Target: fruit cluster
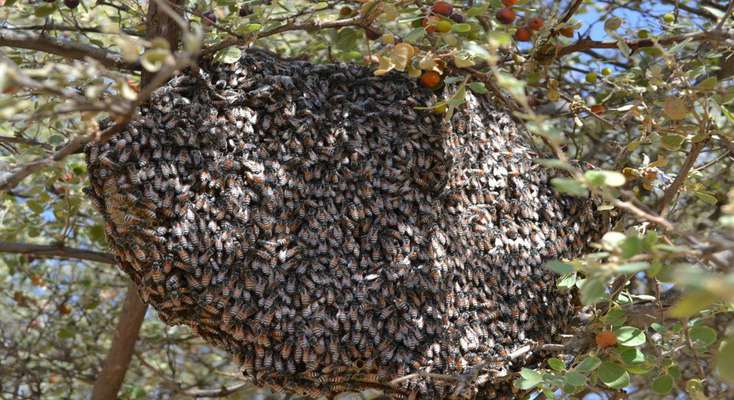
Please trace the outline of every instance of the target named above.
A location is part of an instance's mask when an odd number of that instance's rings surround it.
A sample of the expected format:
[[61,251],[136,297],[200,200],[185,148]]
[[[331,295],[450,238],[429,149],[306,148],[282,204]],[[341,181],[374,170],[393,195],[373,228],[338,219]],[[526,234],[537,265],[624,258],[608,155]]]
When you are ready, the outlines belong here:
[[[439,0],[432,5],[430,11],[426,17],[421,20],[421,24],[428,33],[446,33],[452,30],[454,23],[464,23],[465,19],[464,15],[454,8],[452,4]],[[424,71],[420,78],[421,85],[430,89],[435,89],[440,88],[443,80],[441,74],[433,70]]]
[[[518,41],[530,41],[533,33],[543,28],[544,24],[544,19],[537,16],[528,19],[525,25],[518,28],[514,35],[514,39]],[[509,25],[513,23],[516,20],[517,16],[516,12],[512,8],[517,2],[517,0],[502,0],[502,2],[505,7],[497,11],[496,16],[497,21],[502,24]],[[570,36],[573,36],[573,30],[571,27]]]
[[421,25],[425,28],[428,33],[432,33],[437,32],[442,33],[446,33],[451,31],[454,23],[463,23],[466,18],[449,3],[439,0],[434,3],[430,10],[430,14],[421,20]]

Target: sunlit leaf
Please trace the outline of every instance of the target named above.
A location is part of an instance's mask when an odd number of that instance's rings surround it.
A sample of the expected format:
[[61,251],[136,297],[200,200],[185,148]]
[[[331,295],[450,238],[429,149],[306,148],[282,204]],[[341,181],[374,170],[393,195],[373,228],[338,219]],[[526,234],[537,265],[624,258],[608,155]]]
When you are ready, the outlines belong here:
[[597,374],[600,380],[607,386],[614,389],[620,389],[629,385],[630,383],[630,377],[626,370],[620,366],[614,363],[608,361],[604,361],[597,370]]
[[617,338],[618,342],[621,346],[630,347],[637,347],[643,345],[646,341],[646,336],[644,332],[640,329],[635,327],[629,326],[625,326],[618,328],[614,331]]
[[712,328],[708,326],[704,325],[697,325],[689,329],[689,335],[694,344],[699,347],[704,348],[708,347],[715,343],[717,339],[717,332]]
[[593,371],[599,367],[603,362],[597,357],[592,355],[586,357],[576,366],[575,370],[581,373],[588,373]]

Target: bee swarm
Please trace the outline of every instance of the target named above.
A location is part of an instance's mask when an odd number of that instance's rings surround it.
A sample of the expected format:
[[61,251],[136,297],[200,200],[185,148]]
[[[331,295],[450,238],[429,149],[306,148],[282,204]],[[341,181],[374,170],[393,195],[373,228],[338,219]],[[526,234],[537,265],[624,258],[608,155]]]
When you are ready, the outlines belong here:
[[[446,123],[440,115],[415,108],[436,101],[433,94],[399,73],[375,78],[368,69],[352,65],[315,65],[300,61],[286,61],[252,48],[236,64],[204,65],[197,75],[181,74],[159,90],[124,131],[105,143],[87,146],[91,188],[87,191],[104,217],[107,236],[121,266],[137,284],[144,301],[154,306],[167,324],[187,324],[210,343],[228,349],[242,364],[243,373],[257,384],[310,397],[371,388],[382,390],[392,397],[441,398],[453,393],[456,381],[418,376],[390,386],[390,380],[418,372],[456,376],[490,376],[482,396],[492,397],[492,371],[521,367],[525,359],[509,360],[508,354],[529,343],[548,342],[563,328],[571,312],[570,297],[556,289],[553,273],[541,266],[547,259],[578,254],[603,224],[591,201],[559,197],[549,186],[547,172],[534,163],[522,133],[508,114],[495,108],[489,99],[467,95],[467,104]],[[460,393],[470,397],[479,391],[475,380]]]

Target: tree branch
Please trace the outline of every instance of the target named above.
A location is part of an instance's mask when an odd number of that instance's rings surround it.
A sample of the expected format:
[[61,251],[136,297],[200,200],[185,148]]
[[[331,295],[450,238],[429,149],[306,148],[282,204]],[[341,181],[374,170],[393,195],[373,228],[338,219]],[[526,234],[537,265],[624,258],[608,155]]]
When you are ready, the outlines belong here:
[[717,17],[712,13],[707,10],[699,8],[692,7],[688,5],[684,4],[678,0],[663,0],[663,3],[671,4],[680,9],[699,16],[713,21],[717,20]]
[[559,21],[559,23],[565,23],[569,21],[571,17],[575,14],[578,9],[583,2],[583,0],[574,0],[574,2],[570,4],[569,8],[567,10],[564,14]]
[[143,303],[138,294],[135,285],[131,282],[128,288],[120,315],[110,349],[94,384],[91,400],[102,400],[115,399],[123,381],[133,355],[134,349],[145,314],[147,306]]
[[256,35],[249,35],[244,38],[230,38],[209,46],[202,50],[201,55],[210,55],[220,50],[231,46],[244,44],[251,40],[270,36],[286,32],[295,31],[312,31],[324,29],[347,27],[348,26],[356,26],[365,27],[365,20],[364,16],[357,16],[355,17],[333,21],[310,21],[298,24],[293,22],[282,25]]
[[10,242],[0,242],[0,253],[9,253],[26,254],[42,258],[62,258],[84,260],[92,261],[110,264],[117,262],[112,254],[83,249],[66,247],[63,245],[41,245],[24,243]]
[[[68,156],[75,153],[88,143],[94,139],[96,135],[82,135],[74,138],[50,156],[39,158],[29,163],[22,165],[19,169],[1,178],[0,179],[0,192],[11,189],[19,184],[23,179],[45,167],[62,160]],[[131,117],[129,116],[98,135],[102,137],[110,137],[124,128]]]
[[[657,39],[644,39],[626,42],[626,45],[633,51],[642,48],[655,46],[656,44],[663,45],[668,45],[685,41],[686,40],[698,41],[711,40],[723,40],[731,37],[731,33],[719,31],[707,31],[695,33],[673,36]],[[562,48],[557,51],[556,57],[559,58],[572,53],[592,49],[618,49],[618,42],[606,42],[598,41],[586,38],[583,38],[572,44]]]
[[[50,23],[51,24],[20,26],[6,27],[5,29],[16,31],[40,31],[47,32],[52,31],[73,32],[88,33],[111,34],[117,34],[117,32],[108,32],[99,27],[89,27],[66,25]],[[121,32],[131,36],[142,36],[142,32],[122,28]]]
[[[166,3],[160,3],[154,0],[150,0],[146,20],[146,38],[150,40],[161,37],[168,41],[171,51],[174,52],[178,47],[181,36],[181,28],[176,20],[172,16],[168,14],[171,11],[169,5],[178,6],[182,5],[182,0],[171,0]],[[147,85],[154,75],[143,69],[141,80],[141,85]]]
[[690,171],[698,157],[702,149],[706,146],[707,140],[703,140],[693,144],[680,170],[672,184],[666,188],[663,195],[656,208],[661,217],[665,217],[670,203],[678,192],[687,178]]
[[17,32],[7,29],[0,28],[0,46],[20,48],[40,51],[60,56],[65,58],[82,60],[86,58],[90,58],[98,61],[106,67],[133,71],[142,69],[139,64],[127,62],[118,54],[96,47],[59,39],[59,40],[46,37]]

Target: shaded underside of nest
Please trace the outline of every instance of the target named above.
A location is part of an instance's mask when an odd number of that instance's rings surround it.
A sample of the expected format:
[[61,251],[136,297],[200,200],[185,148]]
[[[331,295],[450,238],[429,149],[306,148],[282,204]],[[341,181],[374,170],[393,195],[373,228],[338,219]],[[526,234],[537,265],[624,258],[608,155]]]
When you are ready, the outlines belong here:
[[[367,69],[352,65],[315,65],[299,61],[285,61],[259,50],[247,50],[236,64],[203,66],[198,73],[178,76],[157,92],[127,129],[106,143],[87,147],[91,184],[90,195],[104,217],[108,239],[122,268],[134,279],[145,301],[154,306],[167,324],[188,324],[210,343],[228,349],[242,364],[243,373],[257,384],[312,397],[373,387],[395,397],[443,398],[455,390],[456,380],[426,378],[427,374],[471,378],[462,395],[473,396],[482,381],[491,386],[495,373],[522,366],[526,359],[508,360],[508,354],[527,344],[549,341],[564,326],[571,312],[569,295],[558,292],[552,273],[541,267],[545,259],[578,254],[602,224],[594,215],[592,201],[559,197],[550,189],[546,172],[534,163],[524,135],[508,114],[495,108],[490,99],[467,95],[467,104],[446,123],[440,115],[415,109],[435,101],[434,95],[399,73],[377,78]],[[416,377],[391,386],[390,381],[417,372]]]

